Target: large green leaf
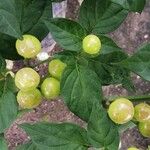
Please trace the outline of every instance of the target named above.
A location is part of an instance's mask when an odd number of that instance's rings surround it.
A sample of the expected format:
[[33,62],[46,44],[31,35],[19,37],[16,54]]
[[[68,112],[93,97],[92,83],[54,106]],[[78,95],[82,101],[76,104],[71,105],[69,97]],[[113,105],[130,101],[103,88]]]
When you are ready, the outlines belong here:
[[148,45],[145,45],[140,48],[139,49],[135,54],[132,54],[134,55],[124,60],[117,65],[121,66],[120,65],[128,69],[129,69],[140,76],[144,79],[150,81],[150,59],[149,61],[150,55],[150,44],[146,44]]
[[146,0],[110,0],[113,2],[117,4],[120,4],[122,7],[131,11],[138,12],[142,12],[142,10],[143,10],[146,3]]
[[5,140],[3,136],[0,136],[0,149],[3,150],[8,150],[8,147]]
[[122,6],[114,3],[109,0],[84,0],[81,6],[80,10],[79,21],[82,25],[82,26],[86,28],[89,33],[96,33],[100,34],[104,33],[108,33],[115,30],[115,29],[119,27],[119,25],[123,22],[126,17],[128,13],[128,11],[124,9],[123,8]]
[[47,27],[51,33],[55,41],[63,48],[67,50],[74,51],[75,51],[79,52],[82,48],[82,41],[83,39],[86,35],[85,30],[76,22],[67,19],[59,18],[60,19],[55,18],[57,19],[52,19],[48,21],[45,21],[45,23]]
[[1,121],[0,126],[0,133],[3,133],[5,129],[9,127],[12,122],[13,122],[17,115],[17,108],[18,110],[17,106],[16,97],[11,91],[8,90],[4,92],[0,98],[0,123]]
[[42,0],[44,1],[38,0],[33,0],[29,1],[25,0],[15,0],[17,9],[17,13],[20,15],[18,16],[21,27],[21,30],[23,34],[32,34],[36,36],[41,40],[47,35],[49,31],[48,30],[42,20],[49,19],[52,17],[51,10],[52,8],[51,3],[53,3],[49,0]]
[[0,8],[7,11],[7,12],[11,12],[10,13],[15,15],[16,11],[15,8],[15,4],[14,0],[7,0],[3,1],[5,0],[0,0]]
[[110,120],[105,109],[101,108],[103,107],[101,106],[96,103],[93,105],[93,109],[88,123],[88,137],[90,144],[94,147],[100,148],[103,147],[108,150],[118,150],[119,144],[119,135],[117,126]]
[[130,90],[133,90],[134,88],[134,87],[130,79],[130,71],[127,69],[123,67],[119,66],[113,65],[113,63],[119,62],[127,58],[128,57],[127,54],[122,51],[122,49],[117,46],[114,41],[113,41],[109,38],[105,36],[99,36],[99,37],[101,40],[102,44],[101,53],[98,57],[91,59],[91,61],[89,63],[91,68],[96,72],[98,76],[101,81],[102,85],[119,84],[123,84],[124,87]]
[[81,118],[86,121],[88,121],[90,114],[92,110],[93,103],[96,101],[96,102],[100,103],[102,99],[101,85],[99,79],[94,71],[93,71],[86,67],[79,65],[76,64],[75,66],[68,66],[65,70],[62,78],[61,85],[61,95],[63,98],[69,109],[75,114]]
[[[51,150],[49,149],[58,150],[87,150],[88,148],[87,138],[87,134],[86,130],[76,125],[68,123],[55,124],[49,123],[38,123],[33,125],[27,124],[20,125],[27,133],[31,138],[34,145],[38,147],[39,150]],[[31,150],[33,150],[32,147]]]
[[41,150],[36,146],[34,146],[36,145],[32,143],[34,142],[29,142],[29,143],[21,145],[16,148],[16,150]]
[[14,81],[11,77],[10,75],[6,75],[8,76],[6,77],[1,80],[0,81],[0,133],[3,133],[5,129],[9,127],[12,122],[16,118],[18,109],[16,99],[16,97],[14,93],[16,89],[14,85]]
[[10,13],[10,12],[0,8],[0,21],[1,19],[0,24],[0,32],[11,36],[17,38],[21,38],[22,35],[21,32],[19,23],[16,17],[17,16],[13,16],[15,15]]
[[13,60],[20,59],[23,57],[19,56],[16,50],[15,45],[16,39],[7,35],[1,34],[0,35],[0,45],[1,45],[0,49],[0,53],[4,58]]

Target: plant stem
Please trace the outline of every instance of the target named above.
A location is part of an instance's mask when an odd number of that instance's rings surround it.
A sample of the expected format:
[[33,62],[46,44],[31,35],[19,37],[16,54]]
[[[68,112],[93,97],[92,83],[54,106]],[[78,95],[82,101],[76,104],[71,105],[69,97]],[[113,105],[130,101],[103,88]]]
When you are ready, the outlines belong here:
[[138,95],[136,96],[116,96],[106,97],[104,100],[108,102],[112,102],[113,101],[117,98],[123,97],[129,99],[129,100],[134,102],[141,101],[150,101],[150,95]]

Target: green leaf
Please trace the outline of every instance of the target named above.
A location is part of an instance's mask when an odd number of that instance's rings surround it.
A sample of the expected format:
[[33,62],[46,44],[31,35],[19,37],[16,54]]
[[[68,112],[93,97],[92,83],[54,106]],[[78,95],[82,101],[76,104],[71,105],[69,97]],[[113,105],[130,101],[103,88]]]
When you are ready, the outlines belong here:
[[101,54],[107,54],[117,51],[121,51],[121,47],[120,49],[115,42],[110,38],[106,36],[101,35],[97,35],[101,41],[102,45],[101,50]]
[[0,81],[0,97],[6,92],[8,91],[6,90],[12,91],[14,94],[16,91],[16,87],[14,81],[14,80],[9,73],[6,77],[2,77]]
[[16,99],[16,95],[14,93],[16,90],[16,88],[14,84],[14,81],[10,75],[8,75],[2,80],[0,80],[0,123],[1,121],[0,126],[0,133],[3,133],[5,129],[9,127],[10,125],[14,120],[16,118],[18,109]]
[[104,109],[99,105],[96,102],[93,106],[93,108],[88,124],[88,137],[89,141],[93,147],[99,148],[104,147],[108,150],[118,150],[119,144],[119,135],[117,126],[110,120],[105,109]]
[[67,66],[64,72],[61,83],[61,95],[63,98],[68,107],[71,111],[82,119],[86,121],[88,121],[90,115],[92,110],[93,103],[96,102],[100,103],[102,100],[102,96],[101,85],[99,80],[95,72],[92,70],[86,67],[79,65],[76,64],[75,66]]
[[4,71],[5,73],[6,67],[6,62],[4,58],[0,55],[0,76]]
[[65,0],[63,0],[50,0],[53,2],[61,2]]
[[130,80],[130,72],[129,70],[119,66],[113,65],[114,63],[119,62],[127,58],[128,57],[127,54],[122,51],[122,49],[117,46],[116,43],[109,38],[105,36],[99,36],[99,37],[101,40],[102,44],[101,53],[98,57],[91,59],[91,61],[89,63],[91,68],[96,72],[98,76],[101,81],[102,85],[119,84],[121,84],[122,83],[124,87],[130,90],[132,90],[134,87],[131,81]]
[[120,66],[122,66],[128,69],[129,69],[140,76],[144,79],[148,81],[150,81],[150,60],[149,62],[150,54],[150,44],[148,44],[140,48],[139,49],[135,54],[132,54],[134,55],[126,59],[119,63],[117,64]]
[[87,150],[88,148],[87,138],[87,134],[86,130],[76,125],[68,123],[55,124],[49,123],[38,123],[33,125],[25,124],[21,125],[21,126],[27,133],[31,138],[34,145],[38,147],[39,150],[51,150],[49,149],[58,150],[74,150],[72,149],[79,150]]
[[82,41],[83,39],[86,35],[85,30],[76,22],[67,19],[59,18],[60,19],[55,18],[57,19],[52,19],[48,21],[45,21],[45,23],[47,27],[51,33],[55,41],[63,48],[67,50],[74,51],[75,51],[79,52],[82,48]]
[[13,0],[4,0],[6,1],[0,0],[0,9],[5,10],[11,14],[15,15],[16,12],[15,7],[15,1]]
[[38,0],[33,0],[29,1],[25,0],[15,0],[18,9],[17,13],[19,14],[18,18],[20,18],[21,29],[23,34],[31,34],[35,36],[41,40],[47,35],[49,31],[48,30],[43,22],[46,19],[50,19],[52,16],[51,12],[52,8],[51,1],[49,0],[42,0],[44,1]]
[[84,0],[81,6],[80,11],[79,17],[79,21],[83,27],[87,28],[86,29],[89,33],[100,34],[108,33],[113,31],[119,27],[120,25],[124,20],[127,17],[128,11],[122,8],[122,6],[114,3],[109,0]]
[[22,34],[21,33],[20,26],[16,17],[16,16],[13,15],[15,14],[12,14],[9,12],[3,9],[0,9],[0,21],[1,19],[0,24],[0,32],[11,36],[17,38],[21,38]]
[[0,32],[0,45],[1,45],[0,49],[0,53],[2,56],[3,57],[6,59],[14,60],[19,59],[23,58],[22,57],[18,55],[17,51],[16,50],[15,45],[16,39],[7,35],[1,34]]
[[34,146],[36,145],[31,142],[29,142],[29,143],[18,146],[16,150],[41,150],[36,146]]
[[113,2],[117,4],[120,4],[122,7],[131,11],[138,12],[142,12],[142,10],[143,10],[146,3],[146,0],[110,0]]
[[17,106],[16,97],[11,91],[7,90],[7,92],[6,90],[0,98],[0,123],[1,121],[0,126],[0,133],[2,133],[6,130],[4,129],[7,129],[14,120],[16,118],[17,114],[17,108],[18,110]]
[[0,136],[0,146],[1,150],[8,150],[7,144],[3,136]]

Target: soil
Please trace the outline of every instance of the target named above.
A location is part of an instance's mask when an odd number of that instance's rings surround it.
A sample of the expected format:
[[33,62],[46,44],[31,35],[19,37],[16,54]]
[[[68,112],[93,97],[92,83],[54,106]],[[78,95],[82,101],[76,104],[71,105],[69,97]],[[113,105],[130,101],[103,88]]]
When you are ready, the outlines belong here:
[[[23,130],[18,127],[18,125],[26,122],[30,123],[34,123],[42,120],[52,122],[62,122],[66,121],[68,122],[72,122],[82,125],[80,126],[85,126],[85,123],[68,110],[61,99],[52,101],[43,100],[43,103],[37,108],[30,112],[27,112],[21,115],[11,126],[5,133],[5,138],[7,139],[8,145],[10,150],[15,150],[15,147],[20,144],[26,143],[30,138]],[[109,35],[115,40],[118,45],[122,48],[129,54],[133,54],[139,46],[145,43],[150,42],[150,1],[147,1],[147,4],[144,10],[141,14],[137,13],[130,13],[124,23],[114,32]],[[132,128],[134,129],[129,129],[124,132],[121,136],[121,146],[120,150],[127,150],[127,148],[131,146],[135,146],[142,150],[146,150],[150,143],[150,139],[142,137],[138,132],[137,128]],[[133,79],[136,89],[136,93],[130,93],[123,89],[121,85],[114,85],[108,86],[103,88],[104,93],[109,96],[114,95],[130,95],[143,94],[150,93],[150,83],[143,81],[140,77],[133,75]],[[67,17],[71,19],[76,19],[77,14],[78,12],[79,4],[77,0],[68,0],[67,11]],[[24,65],[22,62],[15,62],[14,70],[16,70]],[[41,74],[43,73],[46,74],[47,66],[45,66],[44,69]],[[41,65],[39,70],[41,70],[44,68]],[[54,50],[59,49],[56,46]]]

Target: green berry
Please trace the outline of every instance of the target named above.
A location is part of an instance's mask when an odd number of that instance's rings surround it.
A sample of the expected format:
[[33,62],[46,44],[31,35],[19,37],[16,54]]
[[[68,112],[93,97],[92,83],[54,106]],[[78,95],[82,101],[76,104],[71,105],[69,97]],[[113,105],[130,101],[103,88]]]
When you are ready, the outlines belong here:
[[113,100],[115,101],[111,103],[108,110],[109,118],[110,116],[111,120],[118,124],[122,124],[126,123],[131,120],[132,120],[132,119],[134,115],[134,107],[132,103],[132,101],[131,103],[128,99],[124,98],[119,98],[115,100]]
[[83,49],[85,53],[92,55],[99,54],[101,49],[101,42],[99,38],[97,36],[93,35],[90,35],[86,36],[83,40]]
[[60,83],[57,79],[50,77],[52,78],[46,78],[43,82],[41,86],[41,90],[44,96],[48,99],[53,99],[59,96],[60,92]]
[[52,60],[49,64],[49,72],[51,76],[56,78],[60,80],[63,72],[65,68],[67,65],[60,60],[59,59],[56,59]]
[[146,122],[140,122],[139,125],[139,130],[141,134],[145,137],[146,137],[150,138],[150,120]]
[[150,120],[150,106],[148,104],[144,103],[139,103],[141,104],[136,105],[134,109],[135,110],[134,117],[137,121],[142,122],[144,122]]
[[140,150],[134,147],[131,147],[126,150]]
[[24,91],[35,89],[38,85],[40,81],[40,77],[38,73],[34,70],[30,68],[26,67],[28,68],[23,68],[18,71],[15,76],[15,83],[17,87],[21,90],[25,90]]
[[41,50],[41,44],[39,40],[35,37],[31,35],[23,35],[23,39],[22,40],[18,39],[16,42],[16,47],[18,54],[24,57],[25,58],[34,58]]
[[17,95],[17,100],[19,104],[20,107],[24,109],[31,109],[36,107],[41,103],[42,99],[42,97],[40,91],[37,89],[32,89],[34,90],[24,91],[20,90]]

